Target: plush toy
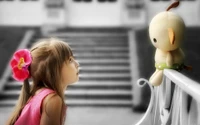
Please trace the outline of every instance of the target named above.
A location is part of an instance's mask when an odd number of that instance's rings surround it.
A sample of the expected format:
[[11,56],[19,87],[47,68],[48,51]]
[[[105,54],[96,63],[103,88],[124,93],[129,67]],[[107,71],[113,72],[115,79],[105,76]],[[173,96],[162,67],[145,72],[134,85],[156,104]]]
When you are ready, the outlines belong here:
[[168,11],[172,8],[176,8],[179,4],[179,1],[176,1],[169,6],[166,11],[158,13],[155,17],[151,20],[149,28],[149,33],[152,44],[158,49],[156,49],[155,58],[155,66],[156,70],[152,75],[149,80],[149,81],[153,86],[157,86],[161,84],[163,76],[163,71],[165,68],[170,69],[180,70],[187,67],[184,64],[184,54],[180,47],[184,37],[185,27],[185,25],[183,20],[180,16],[175,13]]

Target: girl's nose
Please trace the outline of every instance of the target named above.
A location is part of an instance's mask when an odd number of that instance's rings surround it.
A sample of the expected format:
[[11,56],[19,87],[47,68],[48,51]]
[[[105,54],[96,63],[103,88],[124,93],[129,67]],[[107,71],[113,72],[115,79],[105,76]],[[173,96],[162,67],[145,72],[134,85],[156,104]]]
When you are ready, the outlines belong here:
[[80,67],[78,66],[80,65],[77,60],[74,60],[76,67]]

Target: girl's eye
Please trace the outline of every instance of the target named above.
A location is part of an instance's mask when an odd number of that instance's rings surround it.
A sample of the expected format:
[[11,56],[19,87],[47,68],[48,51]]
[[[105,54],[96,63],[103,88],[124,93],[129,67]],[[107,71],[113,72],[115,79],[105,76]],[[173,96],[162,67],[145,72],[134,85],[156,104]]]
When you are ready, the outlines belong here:
[[74,60],[73,56],[72,58],[71,56],[69,59],[69,62],[73,62]]
[[71,57],[69,60],[69,62],[72,62],[73,61]]

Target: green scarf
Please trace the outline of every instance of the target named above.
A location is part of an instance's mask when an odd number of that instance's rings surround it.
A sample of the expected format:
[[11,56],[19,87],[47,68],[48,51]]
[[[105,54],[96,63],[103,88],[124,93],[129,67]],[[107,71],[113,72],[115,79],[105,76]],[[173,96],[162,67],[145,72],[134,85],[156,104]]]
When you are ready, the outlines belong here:
[[165,63],[155,63],[156,70],[157,69],[161,70],[168,69],[181,70],[184,68],[184,64],[178,64],[176,63],[171,66],[167,66],[167,64]]

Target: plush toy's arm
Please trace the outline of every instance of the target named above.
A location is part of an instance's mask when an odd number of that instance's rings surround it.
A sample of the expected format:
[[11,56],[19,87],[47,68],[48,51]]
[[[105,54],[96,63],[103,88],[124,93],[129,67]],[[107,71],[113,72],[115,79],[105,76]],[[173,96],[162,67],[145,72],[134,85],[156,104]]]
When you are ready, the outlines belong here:
[[167,55],[166,62],[167,66],[172,66],[173,64],[173,58],[171,52],[168,52]]

